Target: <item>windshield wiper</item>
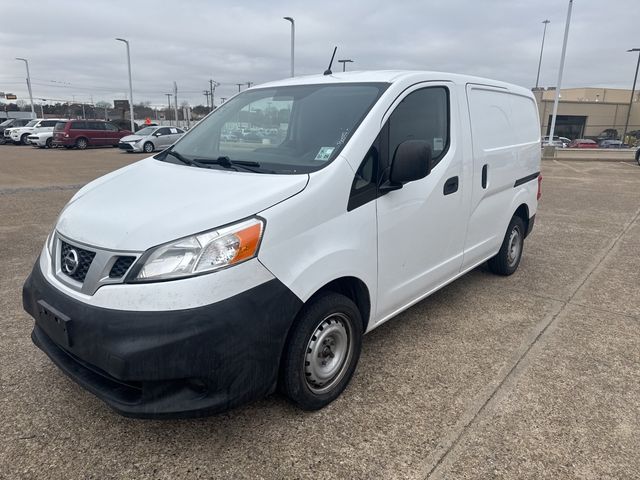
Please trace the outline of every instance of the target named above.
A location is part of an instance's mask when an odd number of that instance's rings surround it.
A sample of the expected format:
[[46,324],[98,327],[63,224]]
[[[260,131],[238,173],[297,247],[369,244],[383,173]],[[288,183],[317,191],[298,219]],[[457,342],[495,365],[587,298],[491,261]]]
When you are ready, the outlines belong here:
[[233,169],[237,171],[239,167],[247,171],[250,171],[256,173],[262,173],[266,172],[271,173],[276,173],[271,170],[262,169],[259,162],[252,161],[232,160],[227,156],[221,156],[214,159],[212,158],[199,158],[193,159],[193,162],[198,165],[219,165],[225,168]]
[[173,147],[170,147],[170,148],[164,151],[164,155],[162,158],[163,161],[165,159],[167,155],[170,155],[177,159],[183,163],[190,166],[198,166],[197,163],[185,157],[179,153],[173,150]]

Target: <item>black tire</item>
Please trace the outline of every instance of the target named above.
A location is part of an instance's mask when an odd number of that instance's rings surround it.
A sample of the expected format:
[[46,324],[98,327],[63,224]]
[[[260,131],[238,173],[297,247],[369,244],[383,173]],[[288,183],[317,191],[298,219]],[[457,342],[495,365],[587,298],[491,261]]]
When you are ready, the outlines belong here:
[[281,366],[280,389],[292,402],[304,410],[317,410],[324,407],[333,401],[344,391],[355,371],[361,350],[363,331],[361,314],[353,301],[343,295],[332,292],[325,292],[312,299],[301,311],[289,335]]
[[152,153],[155,149],[155,148],[152,142],[148,141],[144,143],[143,147],[143,151],[146,153]]
[[640,167],[640,147],[636,152],[636,153],[635,157],[638,164]]
[[52,148],[52,138],[48,138],[45,143],[46,148]]
[[28,138],[29,134],[27,133],[23,134],[22,134],[20,138],[20,142],[19,143],[23,145],[27,145],[28,143]]
[[87,138],[81,137],[77,139],[75,143],[75,147],[79,149],[79,150],[83,150],[87,148],[88,144]]
[[489,268],[494,274],[506,276],[513,274],[518,268],[522,255],[524,244],[524,237],[526,232],[523,220],[518,216],[514,216],[511,220],[500,249],[497,255],[488,261]]

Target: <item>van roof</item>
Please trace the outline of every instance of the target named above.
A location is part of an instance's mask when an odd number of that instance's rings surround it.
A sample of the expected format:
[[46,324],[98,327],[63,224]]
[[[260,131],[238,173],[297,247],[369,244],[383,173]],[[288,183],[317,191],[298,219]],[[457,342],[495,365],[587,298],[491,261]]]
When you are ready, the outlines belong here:
[[313,75],[303,75],[258,85],[252,88],[260,88],[293,85],[347,83],[365,83],[369,82],[382,83],[392,83],[408,81],[447,81],[459,84],[473,83],[504,88],[516,93],[532,96],[532,92],[526,88],[500,81],[474,76],[459,74],[434,71],[381,70],[375,71],[363,71],[335,72],[330,75],[317,74]]

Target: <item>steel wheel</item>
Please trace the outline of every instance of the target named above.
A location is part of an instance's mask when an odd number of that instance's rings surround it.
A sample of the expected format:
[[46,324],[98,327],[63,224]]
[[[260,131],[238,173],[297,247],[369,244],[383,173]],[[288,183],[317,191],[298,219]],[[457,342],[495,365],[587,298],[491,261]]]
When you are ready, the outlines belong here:
[[514,267],[518,261],[521,253],[522,247],[522,236],[519,227],[516,225],[511,231],[509,237],[507,251],[507,263],[510,268]]
[[334,313],[325,318],[316,328],[308,342],[304,362],[304,370],[307,387],[317,394],[324,393],[332,389],[343,377],[352,355],[352,344],[351,339],[353,335],[351,323],[346,315],[342,313]]
[[362,346],[363,322],[359,309],[351,299],[339,293],[328,291],[319,294],[309,300],[299,313],[289,335],[283,354],[281,366],[279,388],[292,401],[304,410],[316,410],[329,404],[341,394],[348,384],[356,368]]

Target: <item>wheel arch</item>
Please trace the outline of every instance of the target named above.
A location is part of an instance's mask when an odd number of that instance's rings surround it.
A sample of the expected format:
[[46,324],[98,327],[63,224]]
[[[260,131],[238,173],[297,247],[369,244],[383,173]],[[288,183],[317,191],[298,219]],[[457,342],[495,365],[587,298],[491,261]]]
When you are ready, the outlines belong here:
[[517,216],[521,218],[524,224],[525,228],[525,239],[529,231],[529,224],[530,220],[529,213],[529,209],[526,203],[522,203],[517,208],[512,216]]

